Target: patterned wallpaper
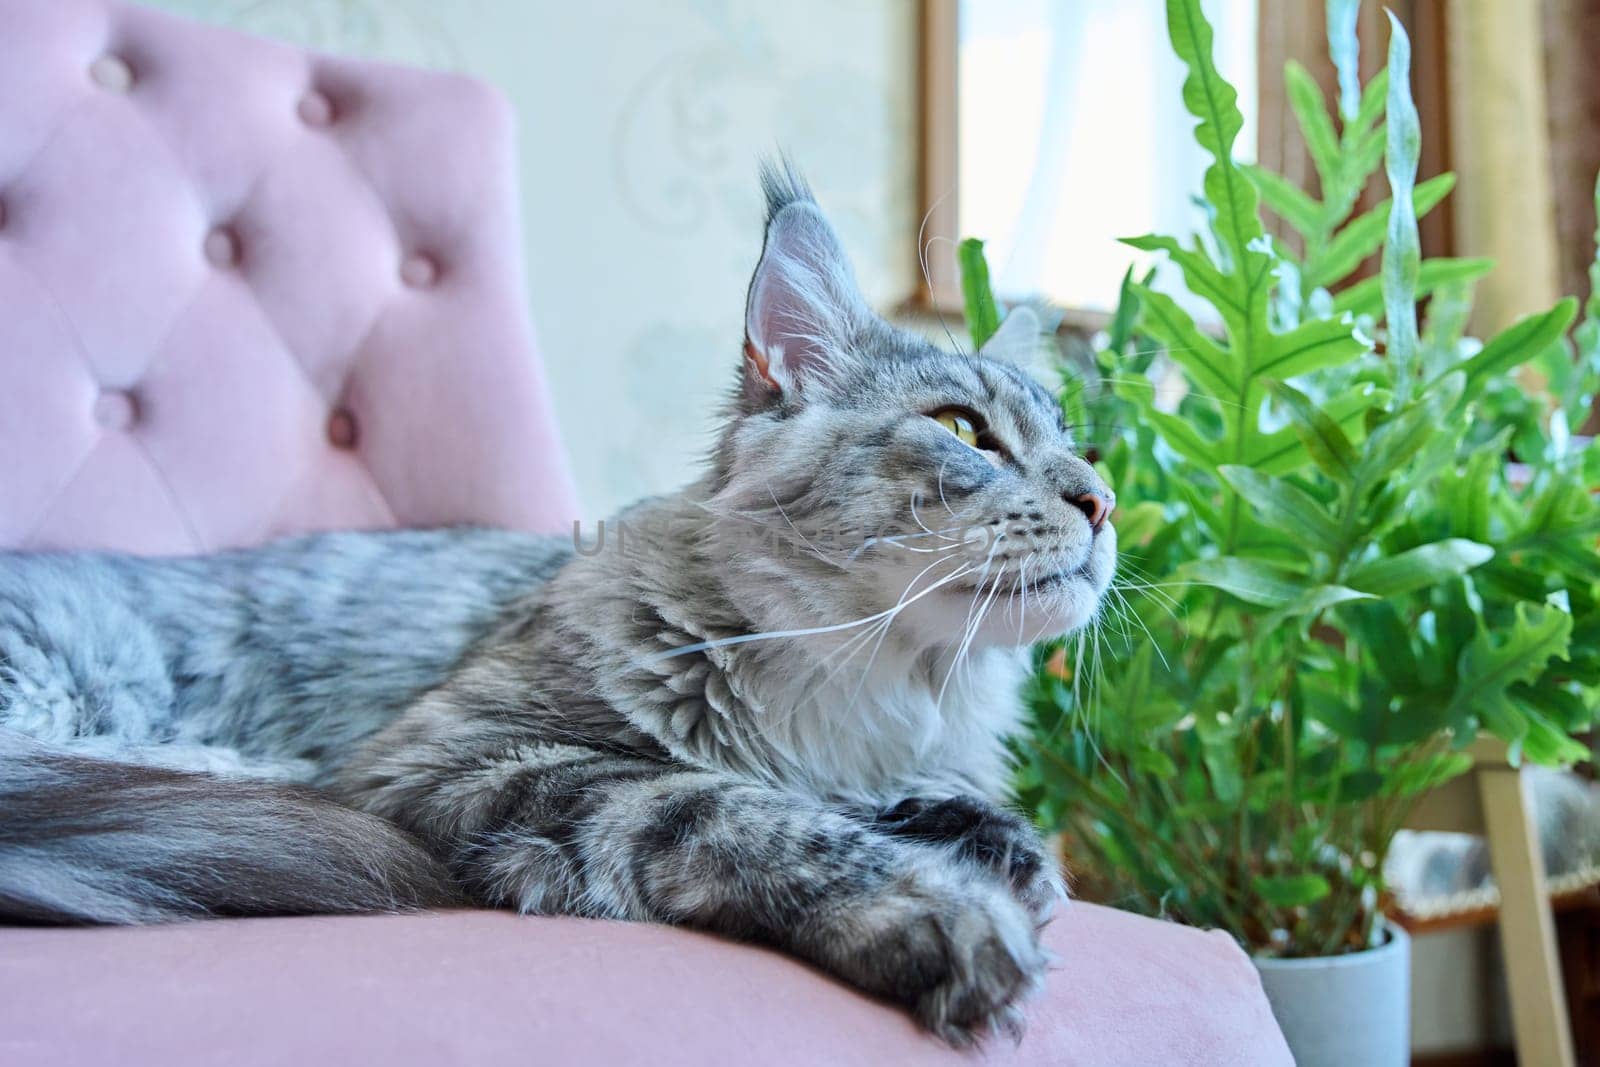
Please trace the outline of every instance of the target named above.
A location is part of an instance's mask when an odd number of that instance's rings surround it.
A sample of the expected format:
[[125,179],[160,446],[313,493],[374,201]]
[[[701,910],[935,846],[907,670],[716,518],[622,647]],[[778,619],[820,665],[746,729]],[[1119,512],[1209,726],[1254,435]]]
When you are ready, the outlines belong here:
[[600,516],[642,495],[669,490],[689,479],[711,440],[713,416],[737,369],[744,290],[760,245],[761,206],[754,179],[756,158],[782,145],[803,166],[853,254],[868,297],[885,306],[900,301],[915,288],[916,176],[916,0],[591,0],[140,0],[173,12],[329,51],[467,72],[507,91],[519,113],[530,299],[587,518]]

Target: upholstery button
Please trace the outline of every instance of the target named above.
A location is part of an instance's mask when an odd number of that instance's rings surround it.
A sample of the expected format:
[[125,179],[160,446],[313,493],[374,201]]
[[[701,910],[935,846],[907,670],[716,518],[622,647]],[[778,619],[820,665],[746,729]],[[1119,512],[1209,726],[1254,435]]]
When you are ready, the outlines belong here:
[[439,273],[437,262],[426,254],[418,253],[406,258],[402,263],[400,273],[405,284],[414,288],[428,288],[436,283]]
[[330,125],[334,117],[334,110],[332,102],[323,92],[312,90],[303,95],[297,104],[297,112],[301,120],[309,126],[324,127]]
[[89,68],[89,73],[92,80],[106,90],[123,94],[131,89],[134,80],[133,71],[125,60],[113,54],[107,54],[96,59]]
[[93,408],[93,414],[96,422],[102,427],[108,430],[127,430],[138,420],[139,408],[135,396],[127,391],[106,389],[96,398]]
[[353,415],[348,409],[339,408],[331,412],[327,423],[326,434],[333,447],[349,450],[356,445],[358,437],[357,425]]
[[240,252],[238,238],[230,228],[225,226],[218,226],[207,234],[204,241],[204,253],[208,261],[218,267],[231,267],[238,262]]

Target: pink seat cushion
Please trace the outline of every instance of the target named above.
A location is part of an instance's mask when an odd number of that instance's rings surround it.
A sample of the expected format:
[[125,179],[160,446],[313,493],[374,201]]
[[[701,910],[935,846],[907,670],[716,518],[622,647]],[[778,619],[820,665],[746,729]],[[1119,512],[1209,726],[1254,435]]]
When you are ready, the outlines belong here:
[[[380,1063],[388,1065],[599,1064],[777,1064],[882,1065],[971,1062],[920,1033],[906,1017],[781,955],[664,927],[481,912],[406,916],[215,921],[168,928],[0,930],[0,1059],[10,1067],[101,1065]],[[983,1058],[1007,1064],[1291,1064],[1251,963],[1228,938],[1090,905],[1072,903],[1046,931],[1047,944],[1061,958],[1044,994],[1030,1003],[1030,1031],[1020,1046],[992,1039]]]

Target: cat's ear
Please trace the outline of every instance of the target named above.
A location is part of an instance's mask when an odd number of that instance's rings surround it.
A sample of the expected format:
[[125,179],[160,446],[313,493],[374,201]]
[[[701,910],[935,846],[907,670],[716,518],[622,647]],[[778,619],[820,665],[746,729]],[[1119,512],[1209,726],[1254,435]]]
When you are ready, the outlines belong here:
[[835,233],[804,183],[790,168],[765,168],[761,177],[769,210],[763,252],[748,290],[745,326],[745,396],[756,403],[803,391],[807,381],[823,377],[849,357],[849,342],[871,314],[860,294],[853,271]]
[[1031,373],[1038,370],[1046,361],[1046,338],[1043,324],[1037,311],[1030,305],[1023,304],[1014,307],[1007,313],[996,331],[984,344],[978,353],[981,357],[1010,364]]

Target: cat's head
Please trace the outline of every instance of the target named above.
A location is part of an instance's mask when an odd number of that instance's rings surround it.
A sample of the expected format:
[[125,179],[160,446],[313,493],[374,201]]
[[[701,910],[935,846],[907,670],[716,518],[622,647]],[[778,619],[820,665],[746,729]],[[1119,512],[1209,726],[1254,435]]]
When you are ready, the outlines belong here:
[[762,173],[769,211],[763,252],[747,294],[744,357],[732,419],[718,450],[714,506],[725,518],[722,536],[749,574],[770,576],[772,597],[804,597],[803,615],[821,619],[895,614],[894,631],[924,644],[1023,644],[1076,629],[1095,617],[1113,575],[1116,556],[1112,492],[1077,452],[1058,403],[1022,366],[1039,344],[1039,321],[1028,309],[1015,310],[977,355],[946,352],[876,316],[863,299],[839,240],[802,180],[788,168]]

